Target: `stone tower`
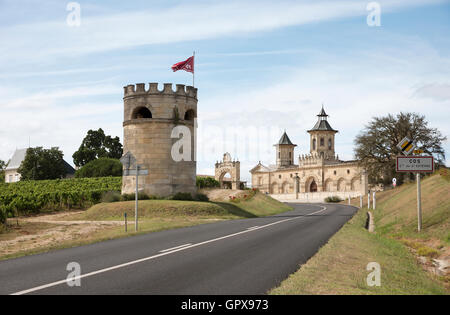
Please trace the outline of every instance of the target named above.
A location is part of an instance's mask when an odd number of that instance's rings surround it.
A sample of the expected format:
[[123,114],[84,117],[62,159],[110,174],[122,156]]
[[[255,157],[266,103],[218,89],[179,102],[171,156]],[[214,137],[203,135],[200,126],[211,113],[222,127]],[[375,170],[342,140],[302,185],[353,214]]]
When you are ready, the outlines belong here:
[[318,156],[331,158],[335,156],[335,135],[338,131],[333,129],[330,125],[327,120],[328,115],[325,112],[323,106],[318,116],[318,120],[314,127],[310,130],[307,131],[310,135],[310,152],[312,156],[316,155]]
[[276,163],[277,167],[286,167],[290,166],[294,164],[294,149],[297,145],[292,143],[286,133],[287,132],[284,132],[278,143],[273,146],[276,146]]
[[[162,91],[158,90],[158,83],[150,83],[147,91],[144,82],[124,87],[124,153],[129,151],[136,157],[137,163],[148,170],[148,175],[139,176],[139,190],[149,195],[166,196],[179,192],[187,192],[194,193],[196,189],[196,172],[195,149],[196,134],[194,130],[197,113],[197,88],[176,84],[176,91],[173,91],[171,83],[165,83]],[[172,155],[172,148],[175,143],[182,140],[189,140],[191,157],[187,160],[175,161]],[[122,193],[135,193],[135,176],[123,176]],[[184,133],[173,133],[174,127],[179,127],[174,130],[184,130]],[[185,147],[178,149],[180,154],[189,149]]]

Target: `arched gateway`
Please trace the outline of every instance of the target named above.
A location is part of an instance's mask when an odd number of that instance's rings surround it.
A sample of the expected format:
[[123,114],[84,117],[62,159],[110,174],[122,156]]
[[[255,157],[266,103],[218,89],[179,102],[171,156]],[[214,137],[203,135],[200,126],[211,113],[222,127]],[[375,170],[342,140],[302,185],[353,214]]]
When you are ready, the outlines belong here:
[[225,153],[222,162],[216,162],[215,167],[215,178],[220,184],[220,188],[237,189],[241,189],[240,174],[240,161],[232,161],[231,155],[229,153]]

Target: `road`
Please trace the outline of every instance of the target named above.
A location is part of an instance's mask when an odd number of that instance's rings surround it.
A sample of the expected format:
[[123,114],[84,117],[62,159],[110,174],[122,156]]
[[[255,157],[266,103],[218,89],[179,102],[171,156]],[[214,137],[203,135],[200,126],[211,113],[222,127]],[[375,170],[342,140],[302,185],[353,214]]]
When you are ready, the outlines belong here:
[[[337,204],[291,204],[295,210],[269,217],[226,221],[152,233],[35,255],[0,262],[0,294],[190,294],[264,294],[298,269],[299,265],[305,263],[356,212],[356,208]],[[81,268],[80,286],[69,286],[66,280],[69,274],[74,269],[66,270],[70,262],[77,262]]]

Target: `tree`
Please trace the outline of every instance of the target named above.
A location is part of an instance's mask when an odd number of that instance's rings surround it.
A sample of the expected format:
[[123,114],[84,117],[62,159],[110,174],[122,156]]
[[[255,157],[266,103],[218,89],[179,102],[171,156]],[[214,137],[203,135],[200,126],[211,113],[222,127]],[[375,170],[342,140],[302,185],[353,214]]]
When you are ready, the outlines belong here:
[[355,156],[359,160],[361,165],[368,171],[369,182],[389,184],[394,176],[400,185],[403,181],[405,177],[411,174],[396,173],[395,169],[396,161],[396,156],[403,154],[396,146],[404,137],[410,138],[415,144],[417,149],[421,149],[426,153],[434,156],[436,162],[441,163],[445,160],[445,154],[442,144],[446,139],[436,128],[429,128],[425,116],[414,113],[401,113],[394,116],[390,114],[384,117],[374,117],[360,134],[355,138]]
[[103,130],[101,128],[96,131],[94,130],[89,130],[86,136],[83,140],[78,150],[73,155],[74,164],[79,167],[86,165],[89,162],[102,157],[117,159],[120,159],[123,153],[122,145],[120,141],[119,137],[106,136]]
[[9,163],[7,163],[2,160],[0,160],[0,183],[3,183],[5,180],[5,170],[8,164]]
[[67,170],[63,158],[63,154],[57,146],[50,149],[44,149],[40,146],[35,148],[28,148],[25,157],[18,170],[21,175],[21,180],[35,180],[56,179],[65,177]]
[[77,170],[74,176],[78,178],[87,177],[101,177],[118,176],[122,176],[122,171],[123,167],[120,161],[116,159],[106,158],[100,158],[89,162],[78,170]]

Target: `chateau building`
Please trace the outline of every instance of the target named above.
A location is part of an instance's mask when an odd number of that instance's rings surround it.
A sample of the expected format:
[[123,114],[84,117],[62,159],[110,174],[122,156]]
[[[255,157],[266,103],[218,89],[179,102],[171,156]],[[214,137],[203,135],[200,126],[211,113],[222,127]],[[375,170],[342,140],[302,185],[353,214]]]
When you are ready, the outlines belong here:
[[309,154],[298,156],[298,165],[294,160],[294,150],[297,145],[292,143],[285,131],[276,145],[276,164],[267,166],[259,162],[250,172],[252,176],[252,187],[257,188],[261,191],[272,195],[278,199],[304,199],[321,201],[328,196],[338,196],[342,198],[355,197],[366,194],[368,190],[368,181],[366,172],[358,166],[357,161],[341,161],[335,151],[335,136],[338,131],[333,129],[327,120],[328,116],[322,106],[317,122],[312,129],[308,130],[310,137],[310,150]]

